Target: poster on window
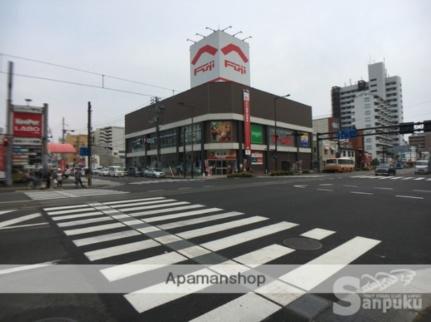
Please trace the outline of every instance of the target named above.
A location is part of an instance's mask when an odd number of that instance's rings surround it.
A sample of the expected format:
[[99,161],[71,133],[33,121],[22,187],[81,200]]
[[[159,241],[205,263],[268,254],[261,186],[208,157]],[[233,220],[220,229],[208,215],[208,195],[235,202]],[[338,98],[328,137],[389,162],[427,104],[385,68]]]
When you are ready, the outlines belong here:
[[253,151],[251,155],[251,164],[254,165],[263,165],[263,161],[264,155],[263,157],[263,152],[261,152]]
[[263,144],[263,126],[258,124],[252,124],[251,127],[251,143],[254,144]]
[[306,148],[310,147],[309,140],[309,134],[304,132],[300,133],[299,134],[299,143],[300,147],[305,148]]
[[230,121],[212,121],[210,124],[210,133],[211,141],[220,143],[223,142],[231,142],[232,140],[232,135],[233,131],[232,126],[232,122]]

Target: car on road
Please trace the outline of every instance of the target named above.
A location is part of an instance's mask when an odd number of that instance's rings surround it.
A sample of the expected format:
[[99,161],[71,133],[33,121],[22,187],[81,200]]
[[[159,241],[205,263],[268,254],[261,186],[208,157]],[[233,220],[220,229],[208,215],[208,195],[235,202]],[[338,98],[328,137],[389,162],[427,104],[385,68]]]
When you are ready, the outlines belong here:
[[429,160],[418,160],[416,161],[415,170],[415,174],[427,174],[431,173],[431,159]]
[[375,170],[375,174],[376,176],[381,175],[385,175],[387,176],[394,175],[395,177],[396,173],[396,169],[392,165],[384,163],[378,165]]
[[92,172],[94,175],[101,175],[101,173],[104,168],[100,166],[99,167],[95,167]]
[[352,172],[354,169],[354,160],[350,158],[333,158],[326,160],[326,162],[324,168],[324,172]]
[[116,177],[122,177],[126,175],[126,171],[122,167],[118,166],[112,166],[110,167],[109,168],[109,176]]
[[136,167],[129,167],[127,173],[128,176],[136,176],[134,177],[142,176],[143,174],[140,168]]
[[100,175],[103,176],[109,176],[109,168],[105,167],[100,171]]
[[160,169],[152,168],[146,168],[144,171],[144,176],[148,177],[152,177],[159,178],[165,177],[165,173]]

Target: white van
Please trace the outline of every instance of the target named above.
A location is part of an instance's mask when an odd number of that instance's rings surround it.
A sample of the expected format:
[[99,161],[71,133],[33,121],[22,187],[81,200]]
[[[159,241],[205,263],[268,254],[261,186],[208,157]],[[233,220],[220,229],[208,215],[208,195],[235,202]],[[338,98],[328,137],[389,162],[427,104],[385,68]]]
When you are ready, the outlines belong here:
[[113,166],[109,167],[109,176],[117,177],[121,177],[126,175],[126,173],[124,169],[122,167],[118,166]]
[[431,173],[431,159],[429,160],[417,160],[415,166],[415,174],[427,174]]

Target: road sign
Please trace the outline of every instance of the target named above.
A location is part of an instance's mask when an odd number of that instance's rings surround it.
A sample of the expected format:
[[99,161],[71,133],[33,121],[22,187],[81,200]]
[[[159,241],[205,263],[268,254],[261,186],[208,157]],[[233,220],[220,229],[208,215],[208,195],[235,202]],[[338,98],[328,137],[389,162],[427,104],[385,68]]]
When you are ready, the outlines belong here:
[[340,139],[349,139],[357,136],[357,132],[356,128],[344,128],[337,132],[337,138]]
[[88,156],[89,154],[89,152],[88,147],[80,147],[80,150],[79,155],[82,156]]

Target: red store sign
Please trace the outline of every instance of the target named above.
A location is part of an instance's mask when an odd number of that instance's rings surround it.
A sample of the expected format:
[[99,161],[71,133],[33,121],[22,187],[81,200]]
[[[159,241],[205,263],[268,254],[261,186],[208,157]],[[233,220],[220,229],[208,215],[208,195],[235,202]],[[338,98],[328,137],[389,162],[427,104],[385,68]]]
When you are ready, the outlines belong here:
[[40,138],[42,137],[42,114],[37,113],[19,112],[13,112],[13,133],[14,137]]
[[244,88],[243,93],[243,103],[244,125],[244,142],[245,154],[250,156],[251,152],[251,129],[250,102],[250,94],[248,90]]

